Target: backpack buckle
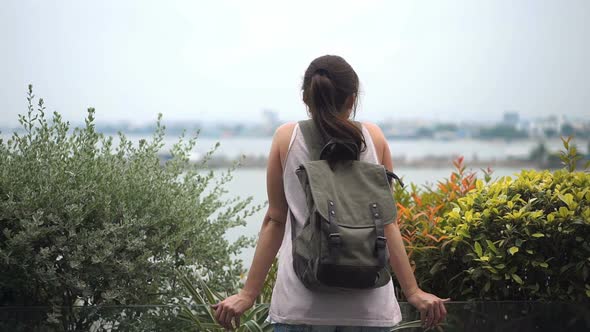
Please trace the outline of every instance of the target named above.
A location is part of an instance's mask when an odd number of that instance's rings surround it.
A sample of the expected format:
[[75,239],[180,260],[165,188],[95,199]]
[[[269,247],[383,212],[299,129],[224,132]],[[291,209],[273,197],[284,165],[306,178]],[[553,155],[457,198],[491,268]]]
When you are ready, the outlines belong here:
[[376,240],[376,244],[375,245],[377,250],[386,248],[386,238],[383,236],[378,236]]
[[340,246],[342,242],[341,239],[341,237],[339,233],[332,233],[330,234],[329,235],[329,244],[332,246]]

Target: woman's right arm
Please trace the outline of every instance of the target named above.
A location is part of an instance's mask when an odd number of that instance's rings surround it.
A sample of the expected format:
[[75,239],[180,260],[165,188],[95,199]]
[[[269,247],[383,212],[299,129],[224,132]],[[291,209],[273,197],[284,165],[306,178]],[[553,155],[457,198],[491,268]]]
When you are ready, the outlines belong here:
[[288,208],[285,196],[282,175],[283,171],[282,162],[282,155],[286,154],[293,125],[284,125],[279,128],[274,135],[267,167],[267,192],[269,205],[262,224],[257,243],[254,256],[244,287],[238,294],[231,296],[214,306],[216,319],[225,329],[232,329],[232,320],[236,323],[235,327],[240,326],[239,317],[254,304],[256,298],[260,293],[269,270],[280,247],[283,239]]

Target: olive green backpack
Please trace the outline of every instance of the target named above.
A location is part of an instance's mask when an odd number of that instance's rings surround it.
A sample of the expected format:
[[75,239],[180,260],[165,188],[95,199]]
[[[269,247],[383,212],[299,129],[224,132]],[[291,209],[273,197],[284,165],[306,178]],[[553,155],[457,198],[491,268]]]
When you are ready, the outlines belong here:
[[301,230],[296,230],[292,221],[292,240],[293,266],[297,276],[307,288],[316,291],[377,288],[386,285],[391,278],[388,261],[388,253],[384,231],[384,225],[396,221],[396,208],[391,189],[391,179],[395,178],[404,187],[399,178],[381,165],[357,160],[360,154],[356,151],[352,154],[353,158],[330,163],[323,159],[325,151],[341,148],[342,144],[331,140],[326,143],[312,120],[300,121],[299,126],[310,155],[310,160],[299,166],[296,172],[305,194],[308,208],[308,216]]

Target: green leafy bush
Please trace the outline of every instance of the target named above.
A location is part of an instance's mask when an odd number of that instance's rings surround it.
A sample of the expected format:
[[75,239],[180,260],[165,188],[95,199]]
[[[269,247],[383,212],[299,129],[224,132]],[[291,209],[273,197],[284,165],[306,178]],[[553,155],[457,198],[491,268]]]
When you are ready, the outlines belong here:
[[[0,305],[52,306],[57,307],[170,303],[181,292],[175,270],[192,271],[214,275],[209,286],[216,289],[234,288],[243,270],[241,263],[231,258],[253,240],[242,237],[231,244],[223,237],[228,229],[245,224],[245,219],[261,207],[250,205],[251,199],[226,199],[224,185],[231,180],[233,168],[218,176],[207,168],[206,161],[214,151],[209,152],[203,163],[189,163],[189,155],[196,142],[196,136],[186,139],[183,135],[170,151],[173,158],[162,164],[158,158],[158,151],[162,148],[165,131],[160,115],[152,138],[135,144],[120,133],[118,146],[113,146],[113,139],[95,131],[94,109],[89,109],[84,127],[72,129],[56,111],[51,120],[47,120],[42,98],[36,106],[30,85],[28,114],[18,116],[25,134],[16,133],[6,142],[0,141],[0,278]],[[47,318],[67,330],[74,329],[85,330],[93,320],[77,317],[66,310],[56,309]]]
[[[489,170],[485,172],[485,181],[476,179],[474,175],[465,173],[461,159],[455,163],[458,171],[453,173],[450,179],[443,181],[434,189],[413,187],[408,192],[397,190],[396,195],[399,211],[398,220],[419,284],[425,289],[444,297],[450,297],[454,300],[559,300],[585,302],[590,301],[590,174],[584,172],[523,170],[513,178],[505,177],[490,182]],[[563,164],[570,170],[572,165],[566,160]]]
[[488,185],[478,182],[476,190],[457,200],[452,211],[448,213],[439,228],[451,238],[441,246],[440,269],[433,269],[438,276],[446,275],[448,287],[455,293],[450,297],[475,297],[483,299],[542,300],[590,301],[590,174],[581,172],[524,170],[514,178],[505,177]]

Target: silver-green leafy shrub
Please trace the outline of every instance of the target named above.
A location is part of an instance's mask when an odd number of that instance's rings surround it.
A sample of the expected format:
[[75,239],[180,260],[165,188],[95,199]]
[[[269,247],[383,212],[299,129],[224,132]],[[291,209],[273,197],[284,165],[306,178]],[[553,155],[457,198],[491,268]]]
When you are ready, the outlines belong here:
[[112,138],[95,131],[94,108],[88,110],[85,126],[73,129],[56,111],[48,120],[42,98],[37,103],[29,85],[27,114],[18,116],[23,132],[14,134],[5,142],[0,139],[0,272],[0,305],[53,306],[54,310],[48,314],[49,321],[66,329],[85,330],[92,321],[86,317],[79,317],[58,307],[169,303],[182,292],[175,270],[214,276],[208,281],[211,288],[222,290],[234,288],[243,269],[242,263],[231,258],[253,240],[242,237],[230,244],[223,236],[228,229],[245,224],[245,219],[261,207],[251,205],[251,198],[226,199],[224,186],[232,177],[232,168],[220,175],[207,168],[206,162],[213,150],[199,163],[189,163],[189,155],[196,142],[196,136],[187,139],[183,135],[171,150],[172,158],[164,163],[158,158],[165,134],[160,115],[152,138],[134,144],[120,132],[118,145],[114,146]]

